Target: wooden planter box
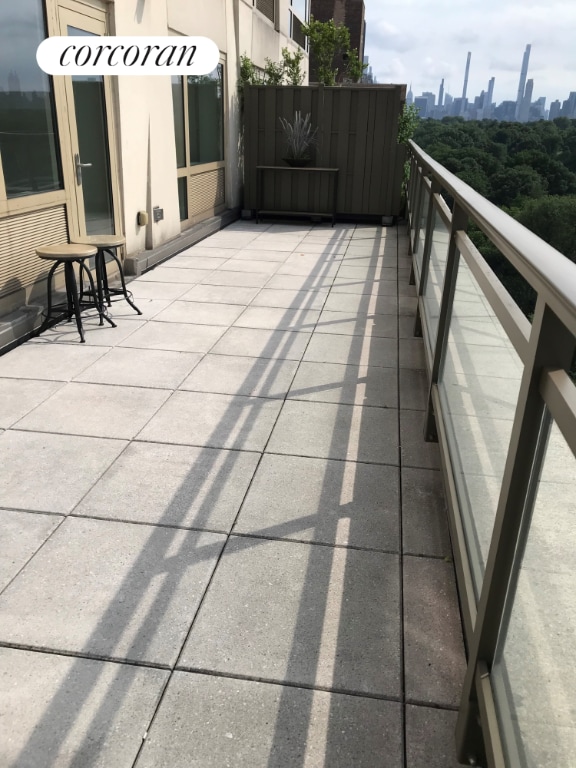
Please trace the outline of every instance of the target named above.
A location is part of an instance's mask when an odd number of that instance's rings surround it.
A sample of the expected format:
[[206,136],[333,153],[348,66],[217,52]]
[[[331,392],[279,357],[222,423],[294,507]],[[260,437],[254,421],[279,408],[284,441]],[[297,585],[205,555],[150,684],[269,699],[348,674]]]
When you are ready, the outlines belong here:
[[323,213],[331,212],[333,208],[333,187],[329,174],[266,174],[262,179],[262,188],[258,188],[258,166],[282,166],[287,147],[279,118],[293,119],[295,111],[311,113],[312,125],[318,127],[318,144],[314,152],[313,166],[339,169],[336,208],[337,216],[372,219],[399,215],[401,206],[401,188],[405,150],[397,141],[398,119],[404,104],[406,87],[402,85],[376,86],[357,85],[330,87],[316,86],[246,86],[244,93],[244,208],[254,210],[260,208],[273,211]]

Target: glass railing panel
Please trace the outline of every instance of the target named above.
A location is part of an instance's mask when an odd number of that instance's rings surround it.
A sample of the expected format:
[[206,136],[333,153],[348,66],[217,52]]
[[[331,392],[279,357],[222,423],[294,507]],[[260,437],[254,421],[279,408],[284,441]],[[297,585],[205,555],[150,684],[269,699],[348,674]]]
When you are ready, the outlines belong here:
[[557,768],[576,764],[576,498],[576,460],[558,429],[555,425],[551,432],[524,555],[520,568],[507,631],[502,633],[497,656],[492,671],[492,683],[509,765],[531,768]]
[[510,438],[523,368],[522,362],[463,258],[460,258],[445,360],[439,383],[439,390],[458,496],[477,598],[480,592]]
[[432,239],[427,279],[423,297],[425,308],[426,323],[428,330],[432,349],[436,342],[439,316],[447,259],[449,239],[449,232],[439,214],[435,212],[434,228],[432,232]]

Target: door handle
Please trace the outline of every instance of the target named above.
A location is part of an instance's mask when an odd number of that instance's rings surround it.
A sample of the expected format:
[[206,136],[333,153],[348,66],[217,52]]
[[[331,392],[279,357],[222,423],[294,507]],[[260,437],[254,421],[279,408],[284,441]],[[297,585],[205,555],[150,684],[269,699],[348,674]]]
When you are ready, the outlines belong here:
[[84,163],[80,162],[80,157],[77,152],[74,156],[76,172],[76,180],[78,185],[82,185],[82,168],[92,167],[92,163]]

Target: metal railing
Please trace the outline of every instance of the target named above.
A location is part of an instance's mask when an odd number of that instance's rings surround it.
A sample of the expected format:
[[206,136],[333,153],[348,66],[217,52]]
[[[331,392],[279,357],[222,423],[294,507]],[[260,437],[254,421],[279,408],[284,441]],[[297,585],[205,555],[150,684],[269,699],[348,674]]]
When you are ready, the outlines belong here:
[[[468,657],[456,734],[459,761],[470,765],[539,767],[576,764],[576,647],[576,503],[572,499],[576,477],[576,390],[569,374],[574,356],[576,332],[576,265],[481,196],[410,142],[410,175],[407,198],[413,281],[417,285],[418,303],[415,334],[424,336],[430,385],[425,427],[426,439],[439,441],[449,510],[450,526]],[[537,302],[531,322],[523,313],[467,235],[469,224],[474,223],[536,292]]]

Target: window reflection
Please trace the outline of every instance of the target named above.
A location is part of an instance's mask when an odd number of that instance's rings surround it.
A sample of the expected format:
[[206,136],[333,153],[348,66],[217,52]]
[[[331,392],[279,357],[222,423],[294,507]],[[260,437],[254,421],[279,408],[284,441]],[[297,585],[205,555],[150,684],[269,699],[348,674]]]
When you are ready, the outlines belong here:
[[62,189],[62,182],[51,79],[37,67],[36,48],[46,36],[42,0],[20,0],[16,3],[0,2],[0,151],[7,197],[12,198]]
[[223,68],[220,63],[214,71],[207,75],[187,77],[188,112],[188,123],[190,147],[190,165],[220,161],[224,159],[223,136]]

